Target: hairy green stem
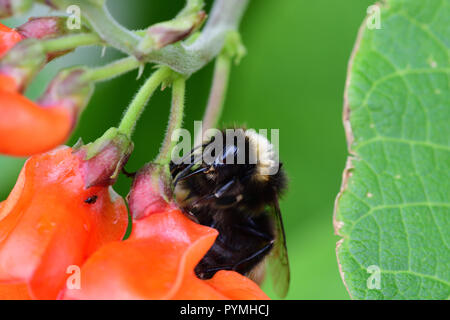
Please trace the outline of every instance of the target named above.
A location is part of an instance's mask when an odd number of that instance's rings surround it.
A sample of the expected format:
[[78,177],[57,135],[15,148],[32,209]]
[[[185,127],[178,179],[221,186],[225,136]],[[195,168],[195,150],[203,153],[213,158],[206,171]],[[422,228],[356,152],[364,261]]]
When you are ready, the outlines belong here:
[[163,144],[157,157],[154,163],[163,164],[169,164],[171,159],[171,154],[173,149],[177,142],[172,139],[173,134],[182,127],[183,118],[184,114],[185,94],[185,86],[186,80],[182,77],[180,77],[173,82],[172,95],[172,103],[170,115],[169,123]]
[[69,50],[74,49],[81,46],[88,46],[92,45],[101,44],[101,40],[96,34],[90,33],[79,33],[81,34],[76,34],[64,36],[52,39],[42,41],[42,44],[46,52],[53,52]]
[[115,61],[107,65],[91,69],[85,74],[84,79],[96,82],[106,81],[128,72],[136,69],[140,67],[141,63],[133,57],[128,57]]
[[197,12],[203,9],[204,5],[204,0],[188,0],[186,1],[186,5],[183,9],[178,15],[183,15],[187,13],[193,12]]
[[130,55],[135,55],[136,48],[142,38],[122,26],[112,17],[107,9],[106,4],[101,1],[98,3],[84,0],[77,0],[73,2],[81,6],[81,10],[86,17],[92,27],[99,35],[103,39],[110,45]]
[[[117,23],[113,17],[109,14],[105,4],[107,0],[47,0],[55,7],[64,10],[68,5],[75,4],[80,6],[84,19],[98,34],[107,44],[135,57],[139,60],[168,66],[175,71],[187,77],[191,75],[202,68],[217,56],[222,51],[226,36],[231,31],[237,31],[242,17],[250,0],[215,0],[207,22],[199,37],[192,43],[177,43],[146,54],[140,53],[137,49],[142,37],[136,33],[130,31]],[[203,0],[189,0],[184,10],[190,10],[203,7]]]
[[237,31],[243,14],[250,0],[216,0],[211,11],[207,24],[195,42],[189,45],[179,44],[170,45],[159,50],[150,53],[141,58],[147,62],[153,62],[168,66],[177,72],[186,76],[189,76],[202,68],[219,54],[223,47],[227,34],[231,31]]
[[133,131],[136,123],[138,120],[150,98],[159,85],[170,76],[172,72],[168,67],[162,67],[155,72],[154,72],[139,90],[131,103],[124,116],[119,126],[119,131],[125,134],[129,137],[131,137]]

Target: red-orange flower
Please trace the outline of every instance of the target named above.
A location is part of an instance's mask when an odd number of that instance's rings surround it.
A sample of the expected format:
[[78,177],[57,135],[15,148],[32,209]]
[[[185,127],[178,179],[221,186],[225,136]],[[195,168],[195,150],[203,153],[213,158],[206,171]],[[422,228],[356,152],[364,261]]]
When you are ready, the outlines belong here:
[[48,151],[65,142],[73,129],[80,113],[86,104],[90,96],[93,84],[82,80],[83,69],[79,69],[61,72],[52,82],[43,97],[36,102],[31,101],[22,95],[28,84],[33,78],[50,59],[65,53],[66,52],[46,52],[41,42],[35,39],[51,38],[61,36],[68,32],[65,26],[65,18],[57,17],[45,17],[31,19],[16,30],[0,25],[0,153],[15,156],[27,156]]
[[[43,108],[19,93],[1,90],[0,93],[0,123],[0,153],[9,155],[20,156],[27,156],[47,151],[52,149],[61,144],[63,144],[68,137],[72,129],[74,116],[70,109],[58,106]],[[4,87],[12,88],[14,85],[5,81],[8,84]],[[3,81],[0,76],[0,83]]]
[[235,272],[229,271],[220,271],[210,280],[200,280],[194,273],[195,266],[213,244],[217,235],[217,230],[197,224],[188,219],[178,209],[167,209],[166,211],[152,214],[139,220],[134,221],[132,234],[129,239],[121,242],[112,242],[104,246],[92,255],[81,269],[81,289],[66,289],[63,299],[220,299],[268,299],[255,282]]
[[80,266],[100,246],[111,241],[122,239],[127,228],[128,216],[124,201],[109,187],[97,187],[85,188],[84,173],[82,169],[80,157],[73,154],[71,148],[62,147],[51,152],[31,157],[24,166],[15,187],[6,201],[0,203],[0,299],[56,299],[65,286],[69,266]]
[[0,58],[14,46],[14,45],[22,40],[22,36],[16,31],[13,29],[7,27],[0,23]]

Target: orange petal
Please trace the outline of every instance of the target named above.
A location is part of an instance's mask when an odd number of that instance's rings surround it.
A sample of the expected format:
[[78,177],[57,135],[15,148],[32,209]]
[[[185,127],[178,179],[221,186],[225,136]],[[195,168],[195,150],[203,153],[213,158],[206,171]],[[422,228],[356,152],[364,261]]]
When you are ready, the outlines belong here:
[[[79,159],[72,155],[72,149],[64,147],[49,153],[32,157],[25,164],[15,188],[0,208],[0,283],[26,284],[33,298],[44,299],[54,299],[64,287],[68,267],[73,265],[80,266],[91,253],[106,242],[121,239],[126,231],[127,223],[127,211],[124,201],[111,193],[108,188],[96,188],[84,189],[84,182],[79,170]],[[85,203],[86,198],[97,196],[97,201],[91,204]]]
[[0,284],[0,300],[31,300],[31,296],[29,295],[28,288],[25,284]]
[[192,270],[214,241],[217,235],[215,230],[194,223],[188,220],[179,210],[165,213],[159,213],[135,222],[132,236],[127,241],[111,243],[103,247],[91,256],[82,268],[81,290],[66,290],[65,299],[167,299],[176,293],[182,282],[186,269]]
[[178,209],[151,215],[145,218],[134,222],[133,231],[129,239],[122,242],[111,243],[103,247],[90,257],[81,270],[81,290],[66,290],[64,295],[65,299],[222,299],[267,299],[266,295],[250,280],[234,272],[220,272],[212,279],[207,281],[201,280],[194,274],[194,268],[213,244],[217,235],[216,230],[197,224],[188,219]]
[[195,276],[194,272],[191,271],[191,274],[187,274],[183,279],[183,281],[177,292],[173,296],[169,297],[174,300],[229,300],[230,298],[212,286],[208,285],[207,281],[201,280]]
[[70,111],[62,107],[48,107],[44,108],[39,106],[20,94],[12,92],[0,91],[0,153],[17,156],[27,156],[47,151],[52,149],[63,143],[68,137],[73,126],[73,116]]
[[5,26],[0,23],[0,58],[8,51],[18,42],[19,42],[23,39],[22,38],[20,34],[14,30]]
[[19,91],[19,87],[15,79],[10,76],[4,74],[0,74],[0,91],[14,92],[18,92]]
[[270,299],[260,288],[256,283],[249,279],[236,272],[222,270],[216,273],[212,279],[207,280],[208,284],[225,295],[229,298],[235,300],[265,300]]

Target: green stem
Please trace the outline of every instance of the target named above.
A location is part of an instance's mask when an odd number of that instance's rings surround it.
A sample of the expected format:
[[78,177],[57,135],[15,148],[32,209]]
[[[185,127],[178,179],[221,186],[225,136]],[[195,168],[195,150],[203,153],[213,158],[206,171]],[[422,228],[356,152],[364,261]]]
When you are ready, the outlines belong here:
[[136,48],[141,40],[139,36],[120,25],[109,13],[105,4],[101,2],[97,3],[88,1],[72,0],[81,7],[81,10],[86,17],[89,23],[102,39],[106,41],[110,45],[129,55],[135,55]]
[[176,17],[192,13],[198,12],[203,9],[204,5],[204,0],[187,0],[186,3],[185,7],[182,10]]
[[231,66],[231,59],[229,55],[225,54],[220,54],[216,60],[214,72],[212,88],[211,89],[207,107],[205,113],[203,120],[203,131],[200,136],[196,136],[195,145],[201,144],[203,135],[208,129],[216,127],[222,113],[226,94],[227,90]]
[[88,80],[96,82],[106,81],[133,70],[138,68],[141,65],[140,62],[133,57],[127,57],[104,66],[91,69],[84,76],[85,80]]
[[177,44],[168,46],[145,55],[142,59],[147,62],[151,62],[169,66],[175,71],[188,77],[202,68],[219,54],[222,49],[227,35],[231,31],[237,31],[243,14],[250,0],[215,0],[207,22],[199,37],[191,44],[181,46]]
[[168,128],[166,133],[165,138],[159,153],[154,163],[163,164],[169,164],[171,159],[171,154],[173,149],[177,142],[172,139],[173,134],[182,127],[183,118],[184,114],[185,94],[185,85],[186,81],[184,77],[180,77],[173,82],[172,97],[172,103],[169,122]]
[[76,34],[64,36],[53,39],[43,40],[42,43],[46,52],[55,52],[69,50],[74,49],[81,46],[87,46],[91,45],[100,44],[101,40],[96,34],[88,33],[79,33],[81,34]]
[[119,126],[119,131],[125,134],[129,137],[131,137],[133,131],[136,123],[143,111],[151,96],[158,86],[171,75],[172,71],[167,67],[162,67],[153,73],[150,77],[139,90],[135,97],[131,103],[122,120]]
[[[185,43],[185,45],[174,44],[144,55],[137,50],[142,37],[140,32],[135,33],[128,30],[116,22],[114,18],[109,14],[105,4],[106,0],[46,0],[45,3],[51,3],[53,7],[63,10],[73,4],[78,5],[83,13],[83,17],[87,22],[107,44],[135,57],[139,60],[168,66],[173,70],[186,76],[191,75],[202,68],[217,56],[222,50],[226,35],[231,31],[238,30],[241,19],[250,0],[215,0],[207,22],[200,35],[193,43]],[[203,0],[189,0],[183,12],[203,7]]]

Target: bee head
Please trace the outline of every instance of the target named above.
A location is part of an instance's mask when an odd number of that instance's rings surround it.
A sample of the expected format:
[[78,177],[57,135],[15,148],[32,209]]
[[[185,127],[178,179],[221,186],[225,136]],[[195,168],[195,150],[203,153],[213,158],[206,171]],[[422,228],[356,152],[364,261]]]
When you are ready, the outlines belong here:
[[234,203],[263,197],[269,201],[284,188],[284,175],[281,171],[277,156],[272,145],[268,139],[252,130],[234,129],[228,129],[216,133],[214,137],[207,140],[203,147],[192,151],[191,154],[201,155],[201,161],[179,168],[178,172],[174,171],[175,184],[182,182],[178,193],[182,193],[184,197],[190,194],[201,200],[197,203],[211,202],[221,206],[233,205]]

